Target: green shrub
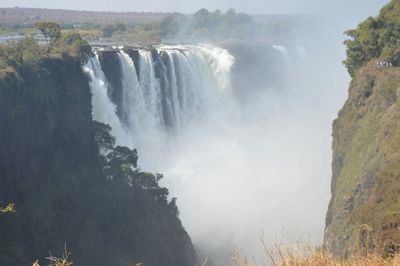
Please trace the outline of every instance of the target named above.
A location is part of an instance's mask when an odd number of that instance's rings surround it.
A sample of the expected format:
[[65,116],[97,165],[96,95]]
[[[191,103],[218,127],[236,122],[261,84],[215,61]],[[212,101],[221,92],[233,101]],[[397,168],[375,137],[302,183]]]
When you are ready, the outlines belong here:
[[356,69],[373,59],[388,61],[392,62],[395,65],[400,65],[400,0],[393,0],[382,9],[378,17],[374,18],[370,17],[365,21],[358,25],[357,29],[353,30],[349,30],[344,33],[351,38],[344,42],[347,47],[347,58],[344,62],[350,74],[353,76]]

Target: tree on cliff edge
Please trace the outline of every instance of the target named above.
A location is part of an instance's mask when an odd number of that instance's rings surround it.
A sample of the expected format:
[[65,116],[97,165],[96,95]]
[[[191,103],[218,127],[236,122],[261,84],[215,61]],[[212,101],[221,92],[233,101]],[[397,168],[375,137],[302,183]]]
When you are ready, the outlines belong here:
[[37,22],[35,25],[35,27],[39,29],[42,33],[46,39],[46,43],[47,42],[49,38],[50,44],[51,44],[60,39],[61,35],[61,26],[58,24],[54,22]]

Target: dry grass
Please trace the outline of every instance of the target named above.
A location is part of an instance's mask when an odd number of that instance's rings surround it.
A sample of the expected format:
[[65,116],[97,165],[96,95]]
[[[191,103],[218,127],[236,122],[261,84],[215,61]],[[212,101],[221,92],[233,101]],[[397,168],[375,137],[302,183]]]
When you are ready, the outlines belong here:
[[[50,254],[50,256],[46,258],[48,261],[48,266],[73,266],[74,264],[74,263],[70,261],[69,256],[70,258],[71,254],[67,249],[65,245],[64,251],[64,255],[63,253],[62,257],[55,257]],[[32,266],[40,266],[38,261],[37,261],[33,263]]]
[[257,263],[255,259],[250,259],[241,256],[237,248],[234,247],[232,259],[235,266],[259,266],[263,265],[282,266],[400,266],[400,255],[384,258],[380,252],[358,252],[348,258],[344,259],[336,258],[329,253],[321,249],[316,248],[308,244],[300,248],[298,244],[289,246],[285,246],[277,243],[273,249],[267,248],[267,247],[263,239],[261,241],[264,249],[264,256],[261,263]]
[[234,251],[232,258],[235,266],[255,266],[259,265],[288,266],[400,266],[400,256],[395,256],[394,258],[386,259],[379,255],[371,254],[364,256],[353,256],[345,260],[336,259],[328,253],[316,250],[317,249],[311,250],[306,253],[299,253],[298,249],[291,247],[293,248],[279,248],[276,252],[268,251],[266,258],[261,264],[249,259],[241,257],[237,250]]

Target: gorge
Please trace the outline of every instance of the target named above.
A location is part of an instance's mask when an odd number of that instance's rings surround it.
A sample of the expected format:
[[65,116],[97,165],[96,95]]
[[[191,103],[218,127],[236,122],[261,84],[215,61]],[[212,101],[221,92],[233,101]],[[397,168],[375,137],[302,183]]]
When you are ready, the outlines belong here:
[[[164,173],[163,184],[176,196],[181,218],[198,250],[210,256],[218,266],[229,264],[232,247],[236,242],[246,252],[257,253],[260,247],[259,238],[263,231],[272,245],[276,236],[284,241],[303,236],[308,233],[314,238],[321,239],[327,196],[323,202],[319,193],[309,195],[311,182],[322,194],[328,187],[329,167],[315,169],[318,154],[324,152],[318,147],[323,143],[323,147],[328,148],[329,138],[317,138],[318,131],[329,131],[329,123],[325,122],[324,127],[315,127],[316,123],[326,117],[326,113],[314,114],[319,105],[310,105],[307,98],[321,79],[301,84],[300,78],[307,74],[312,64],[303,47],[289,44],[288,48],[266,43],[240,44],[231,43],[218,46],[201,44],[195,45],[166,45],[150,47],[128,47],[96,48],[94,56],[83,69],[91,76],[93,112],[94,119],[110,125],[118,143],[139,150],[139,167],[147,171]],[[286,219],[286,210],[311,213],[314,208],[314,215],[306,216],[294,223]],[[285,169],[286,162],[297,166],[292,169],[306,169],[307,174],[297,178],[296,170]],[[300,199],[293,195],[304,194],[311,197]],[[268,203],[261,209],[255,207],[261,202]],[[328,178],[317,181],[321,172]],[[303,152],[293,153],[293,146]],[[319,157],[327,162],[329,157]],[[333,116],[333,108],[327,111]]]
[[[318,25],[310,26],[313,19],[294,16],[252,16],[230,9],[225,12],[201,9],[194,14],[135,13],[140,19],[156,19],[144,24],[135,23],[135,17],[125,17],[126,24],[117,21],[118,12],[107,15],[100,12],[65,12],[62,25],[52,22],[35,23],[37,17],[25,23],[22,19],[33,14],[58,15],[63,10],[3,9],[0,14],[14,23],[0,26],[5,33],[16,25],[25,25],[20,36],[4,37],[4,43],[0,43],[0,265],[10,266],[37,263],[44,266],[47,256],[67,254],[76,265],[114,265],[179,266],[202,265],[219,266],[232,265],[232,251],[253,258],[255,264],[263,263],[264,248],[280,249],[296,242],[299,249],[307,242],[317,247],[315,257],[334,261],[351,258],[361,250],[363,256],[379,251],[377,258],[389,263],[399,250],[398,193],[398,126],[400,0],[392,0],[377,17],[370,17],[353,30],[347,31],[345,68],[338,63],[344,56],[336,16],[334,26],[319,17]],[[71,13],[84,20],[76,24],[67,15]],[[24,35],[39,29],[44,36]],[[32,12],[18,18],[18,12]],[[307,259],[315,254],[300,254]],[[103,15],[104,22],[95,25]],[[348,95],[345,89],[350,80]]]

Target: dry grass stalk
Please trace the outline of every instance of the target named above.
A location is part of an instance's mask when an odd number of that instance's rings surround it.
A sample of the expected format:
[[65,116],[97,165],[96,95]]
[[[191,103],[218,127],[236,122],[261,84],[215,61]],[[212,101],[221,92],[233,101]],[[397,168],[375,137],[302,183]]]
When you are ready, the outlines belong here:
[[[55,257],[50,254],[50,256],[46,258],[49,262],[48,266],[71,266],[75,265],[70,261],[69,258],[71,255],[71,253],[67,251],[66,245],[64,248],[64,253],[61,258]],[[37,259],[32,265],[33,266],[40,266],[40,265]]]
[[268,248],[262,236],[261,240],[264,254],[263,262],[259,263],[249,261],[246,257],[241,257],[236,246],[234,247],[232,259],[235,266],[259,266],[263,265],[282,266],[400,266],[400,254],[391,256],[384,257],[382,252],[379,252],[375,245],[374,246],[375,240],[372,236],[372,231],[364,227],[368,233],[368,240],[372,241],[373,245],[367,245],[358,243],[358,251],[353,253],[353,255],[345,259],[338,259],[328,252],[321,249],[316,248],[312,245],[302,245],[298,244],[287,246],[277,243],[273,249]]

